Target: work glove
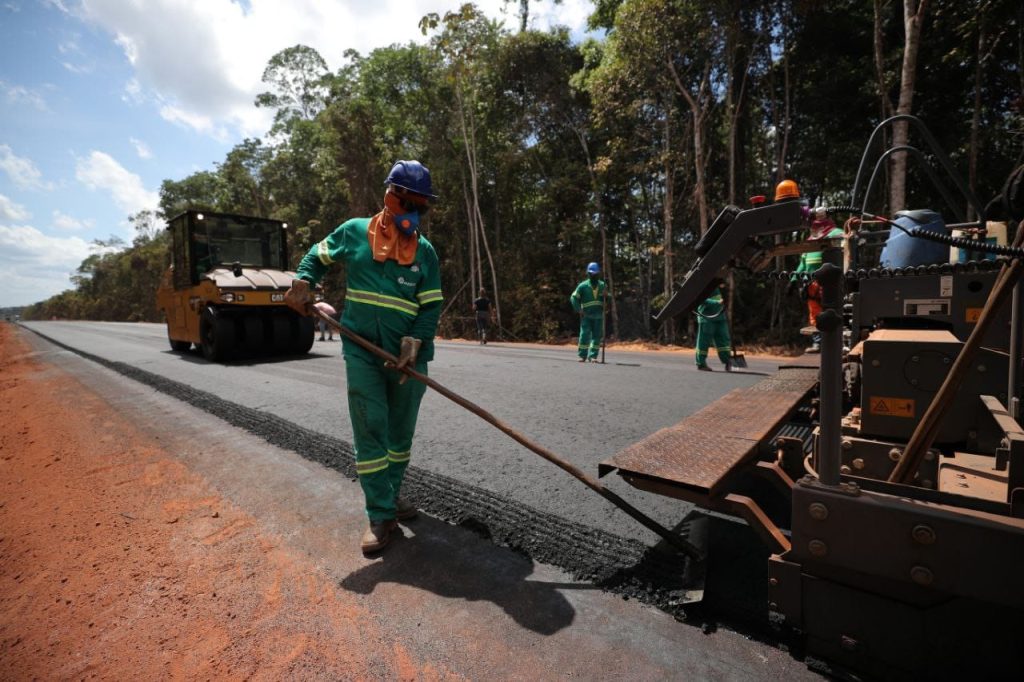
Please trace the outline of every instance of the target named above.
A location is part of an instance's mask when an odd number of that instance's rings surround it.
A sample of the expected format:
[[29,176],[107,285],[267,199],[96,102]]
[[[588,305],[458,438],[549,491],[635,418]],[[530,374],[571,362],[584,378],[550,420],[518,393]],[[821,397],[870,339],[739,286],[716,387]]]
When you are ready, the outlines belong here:
[[[414,368],[416,363],[416,358],[422,342],[414,337],[405,336],[401,338],[400,354],[395,369],[400,372],[406,367]],[[403,373],[398,383],[403,385],[409,376]]]
[[300,279],[294,279],[289,290],[285,293],[284,300],[288,306],[303,316],[308,316],[312,314],[312,297],[310,291],[310,285],[307,281]]

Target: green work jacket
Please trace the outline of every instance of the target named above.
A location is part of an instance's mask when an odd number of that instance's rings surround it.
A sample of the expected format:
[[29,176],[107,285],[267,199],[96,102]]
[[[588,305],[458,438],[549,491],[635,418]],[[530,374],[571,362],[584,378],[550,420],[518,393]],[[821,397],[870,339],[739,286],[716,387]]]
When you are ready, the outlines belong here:
[[700,304],[697,309],[698,317],[698,321],[717,319],[721,316],[724,311],[724,301],[720,289],[716,288],[711,295]]
[[[823,260],[823,251],[806,252],[801,255],[800,261],[795,273],[812,273],[821,267]],[[841,238],[845,234],[842,228],[836,227],[829,231],[824,238],[827,239]]]
[[[405,267],[390,259],[383,262],[374,261],[367,234],[370,218],[356,218],[343,223],[304,256],[297,270],[297,277],[314,284],[320,281],[330,265],[343,262],[346,268],[346,299],[341,323],[350,330],[397,356],[403,335],[423,341],[417,359],[430,362],[435,354],[433,341],[441,310],[442,296],[438,257],[432,246],[426,238],[420,235],[414,263]],[[345,353],[370,355],[349,340],[343,337]]]
[[579,283],[569,299],[576,313],[582,311],[586,318],[599,318],[603,317],[604,300],[606,284],[602,279],[597,281],[596,290],[588,278]]

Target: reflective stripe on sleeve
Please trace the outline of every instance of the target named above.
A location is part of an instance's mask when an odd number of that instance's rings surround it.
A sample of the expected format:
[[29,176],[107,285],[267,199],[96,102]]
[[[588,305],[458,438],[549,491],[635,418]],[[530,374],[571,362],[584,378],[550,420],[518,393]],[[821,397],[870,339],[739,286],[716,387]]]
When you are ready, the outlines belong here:
[[423,305],[437,301],[443,301],[443,296],[440,289],[435,289],[433,290],[428,290],[418,293],[417,296],[420,304]]
[[334,263],[334,261],[329,254],[329,248],[326,238],[317,244],[317,255],[322,264],[326,265],[330,265]]

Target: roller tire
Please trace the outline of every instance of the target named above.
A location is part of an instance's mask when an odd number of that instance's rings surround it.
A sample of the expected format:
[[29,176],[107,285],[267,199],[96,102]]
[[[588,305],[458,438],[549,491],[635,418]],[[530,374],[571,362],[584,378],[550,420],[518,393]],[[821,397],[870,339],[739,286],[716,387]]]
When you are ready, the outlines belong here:
[[201,352],[206,359],[212,362],[219,362],[225,360],[235,346],[235,328],[232,319],[214,316],[209,310],[204,310],[201,317],[200,324]]
[[306,354],[313,347],[315,336],[315,326],[313,317],[303,316],[297,316],[296,323],[296,334],[293,338],[293,344],[291,349],[294,354]]
[[290,352],[292,346],[293,326],[293,320],[288,316],[279,314],[275,314],[271,319],[271,326],[273,349],[275,353],[282,354]]
[[265,328],[263,318],[258,314],[247,314],[242,318],[243,336],[243,341],[246,351],[253,353],[258,353],[266,348]]

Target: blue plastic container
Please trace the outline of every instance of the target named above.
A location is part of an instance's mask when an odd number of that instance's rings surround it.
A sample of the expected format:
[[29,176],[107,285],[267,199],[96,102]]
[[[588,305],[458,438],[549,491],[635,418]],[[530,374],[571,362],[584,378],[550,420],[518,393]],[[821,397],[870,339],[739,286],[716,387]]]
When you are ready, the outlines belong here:
[[[950,245],[913,237],[893,226],[883,248],[880,258],[880,266],[884,268],[900,268],[912,266],[947,263],[950,256]],[[896,215],[895,223],[907,230],[917,227],[933,232],[948,234],[948,230],[940,214],[930,210],[899,211]]]

